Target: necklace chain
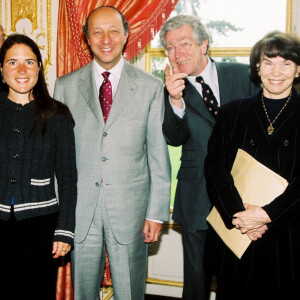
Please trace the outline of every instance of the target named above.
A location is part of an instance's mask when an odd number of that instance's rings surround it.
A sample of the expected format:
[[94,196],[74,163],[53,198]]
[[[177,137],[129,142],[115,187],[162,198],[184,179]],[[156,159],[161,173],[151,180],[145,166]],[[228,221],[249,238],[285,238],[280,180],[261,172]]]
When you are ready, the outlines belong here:
[[271,121],[267,112],[265,104],[263,98],[263,93],[262,96],[262,103],[264,111],[268,120],[270,124],[267,129],[268,131],[268,135],[272,135],[274,131],[275,128],[273,126],[274,123],[281,113],[288,103],[291,97],[291,93],[292,94],[291,92],[287,100],[281,109],[272,122]]

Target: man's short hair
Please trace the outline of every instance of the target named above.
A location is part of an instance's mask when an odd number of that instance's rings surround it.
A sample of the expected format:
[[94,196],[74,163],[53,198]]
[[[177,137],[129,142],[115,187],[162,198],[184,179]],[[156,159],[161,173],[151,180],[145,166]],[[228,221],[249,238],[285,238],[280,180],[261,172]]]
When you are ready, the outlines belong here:
[[191,28],[194,36],[194,38],[198,45],[201,45],[204,40],[208,40],[207,51],[208,51],[210,44],[210,37],[206,27],[201,21],[198,17],[190,15],[178,15],[166,21],[162,27],[160,31],[160,41],[164,48],[166,48],[165,37],[168,32],[171,31],[178,29],[188,24]]

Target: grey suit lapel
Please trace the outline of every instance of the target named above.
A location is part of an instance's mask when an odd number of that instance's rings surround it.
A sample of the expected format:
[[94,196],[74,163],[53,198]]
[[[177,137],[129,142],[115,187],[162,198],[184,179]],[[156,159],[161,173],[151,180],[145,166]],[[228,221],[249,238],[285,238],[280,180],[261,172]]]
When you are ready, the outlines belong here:
[[216,62],[215,62],[217,70],[219,87],[221,103],[221,105],[223,105],[227,103],[231,100],[232,90],[232,85],[233,81],[231,77],[230,75],[229,77],[228,69],[224,67],[224,64],[220,64]]
[[138,89],[137,79],[138,80],[136,73],[133,68],[128,64],[130,63],[125,62],[115,96],[113,97],[113,101],[112,105],[106,124],[107,129],[118,117],[128,104],[134,97]]
[[83,71],[78,84],[79,86],[79,90],[83,98],[86,102],[92,112],[99,123],[103,126],[104,126],[104,121],[102,111],[99,103],[98,98],[96,91],[95,83],[93,75],[93,70],[92,63],[91,63],[87,65]]

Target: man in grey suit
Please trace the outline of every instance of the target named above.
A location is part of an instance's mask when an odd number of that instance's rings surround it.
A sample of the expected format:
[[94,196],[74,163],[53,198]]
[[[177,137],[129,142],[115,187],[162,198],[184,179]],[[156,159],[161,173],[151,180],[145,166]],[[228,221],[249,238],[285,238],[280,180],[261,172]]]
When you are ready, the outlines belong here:
[[[72,255],[72,265],[75,299],[88,300],[99,299],[99,291],[105,263],[105,245],[109,256],[115,300],[140,300],[144,298],[147,257],[147,244],[158,240],[162,226],[162,222],[168,220],[169,214],[170,186],[170,167],[167,147],[162,131],[164,112],[163,84],[160,80],[127,63],[122,57],[122,51],[129,33],[129,26],[124,16],[114,7],[105,6],[95,9],[89,16],[83,29],[94,56],[93,62],[56,80],[54,97],[68,105],[75,120],[76,157],[78,172],[78,200],[76,212],[75,246]],[[99,89],[104,81],[102,74],[109,70],[108,79],[111,83],[112,103],[109,114],[105,113],[105,120],[99,102]]]
[[[163,26],[160,32],[161,41],[166,50],[172,70],[167,66],[165,72],[165,83],[166,87],[165,102],[165,116],[163,128],[167,143],[174,146],[182,146],[181,166],[177,176],[178,180],[174,206],[173,219],[181,224],[184,255],[184,277],[183,300],[204,300],[209,298],[210,286],[210,280],[203,268],[203,258],[204,244],[208,227],[206,220],[210,210],[211,206],[207,193],[204,172],[204,162],[207,152],[207,144],[213,128],[219,107],[233,99],[252,94],[257,89],[250,81],[248,65],[237,63],[216,63],[207,55],[209,47],[209,35],[205,27],[198,18],[193,16],[179,15],[167,21]],[[208,99],[207,90],[209,95],[214,94],[214,100]],[[203,80],[207,85],[203,85],[204,90],[201,89]]]

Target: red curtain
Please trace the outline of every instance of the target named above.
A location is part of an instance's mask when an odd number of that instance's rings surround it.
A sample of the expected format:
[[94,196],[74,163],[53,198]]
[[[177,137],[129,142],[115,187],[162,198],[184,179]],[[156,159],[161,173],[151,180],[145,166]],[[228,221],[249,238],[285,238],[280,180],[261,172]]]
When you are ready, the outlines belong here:
[[89,13],[96,7],[107,5],[116,7],[124,14],[130,25],[130,33],[126,47],[123,54],[127,61],[131,59],[143,50],[159,30],[162,25],[177,4],[178,0],[87,0],[60,0],[59,5],[58,28],[57,57],[57,77],[63,75],[83,66],[91,61],[92,57],[83,35],[82,31],[82,27]]
[[[177,4],[178,0],[81,0],[59,0],[58,28],[57,43],[57,77],[61,76],[77,69],[89,63],[92,59],[88,46],[85,41],[82,31],[82,27],[88,15],[94,8],[106,5],[113,6],[117,8],[124,14],[130,25],[130,31],[129,38],[123,53],[124,57],[129,60],[139,54],[154,37]],[[74,300],[71,274],[71,266],[69,261],[64,261],[58,272],[56,300]],[[102,284],[103,286],[111,285],[111,280],[108,259],[106,265],[105,272]]]

